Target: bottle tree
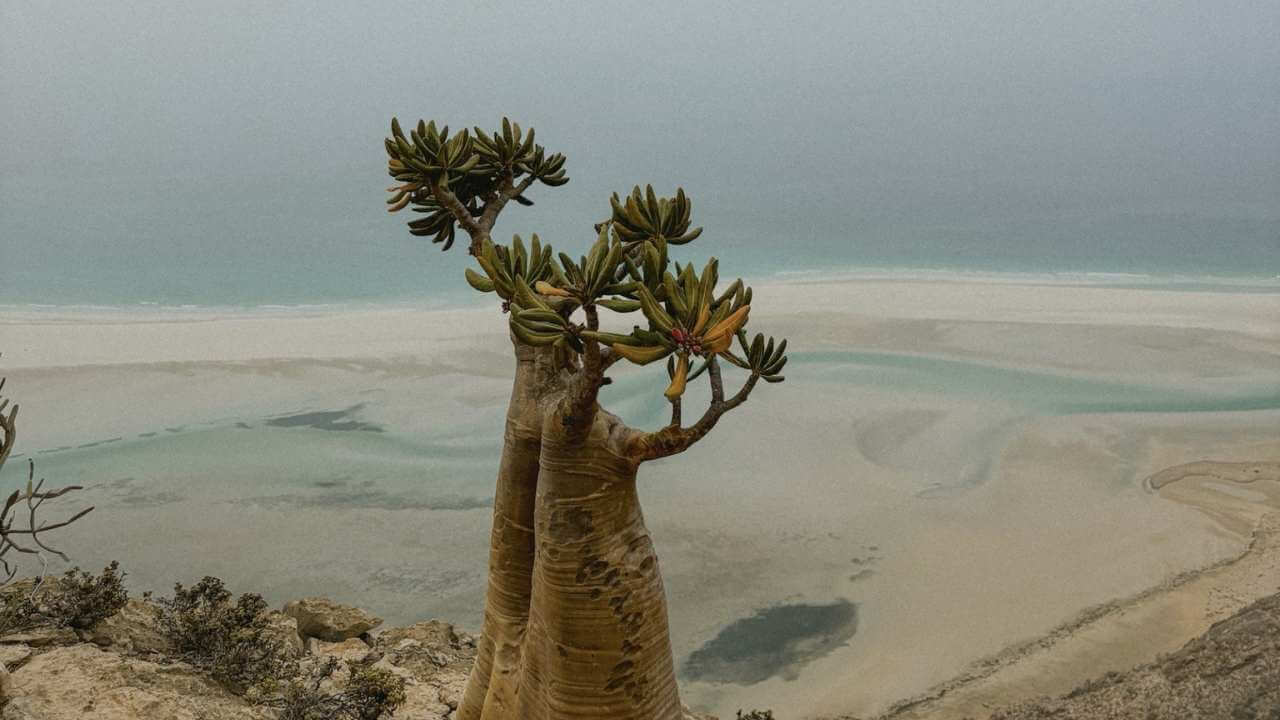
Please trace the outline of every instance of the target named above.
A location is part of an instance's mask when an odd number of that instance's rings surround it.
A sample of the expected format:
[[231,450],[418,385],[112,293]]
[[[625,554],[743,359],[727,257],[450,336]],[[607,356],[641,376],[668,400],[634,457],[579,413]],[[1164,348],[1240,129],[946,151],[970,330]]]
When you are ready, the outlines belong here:
[[[567,182],[562,154],[550,154],[534,142],[534,131],[505,120],[492,135],[478,128],[456,132],[421,121],[406,135],[394,118],[386,145],[389,174],[397,181],[387,202],[392,213],[407,207],[423,216],[409,223],[410,232],[450,248],[461,227],[478,268],[465,270],[466,281],[478,291],[497,294],[507,319],[516,364],[495,495],[483,629],[476,664],[456,716],[461,720],[548,720],[566,718],[678,720],[683,714],[676,684],[662,580],[636,492],[637,471],[645,462],[681,453],[710,432],[725,413],[743,404],[760,381],[781,382],[787,342],[745,333],[753,292],[738,279],[719,290],[718,261],[712,258],[699,269],[670,259],[669,250],[698,238],[702,228],[690,229],[691,203],[681,189],[672,197],[657,197],[651,186],[611,200],[611,218],[595,226],[595,239],[584,256],[556,253],[534,234],[527,246],[518,235],[507,245],[492,242],[491,230],[507,203],[532,204],[524,195],[537,182],[554,188]],[[623,360],[639,365],[666,363],[671,423],[654,431],[632,428],[597,403],[613,364]],[[711,402],[693,423],[685,425],[681,402],[687,384],[705,375]],[[604,331],[601,312],[634,313],[635,325],[627,334]],[[745,380],[731,396],[724,389],[725,364],[745,371]]]

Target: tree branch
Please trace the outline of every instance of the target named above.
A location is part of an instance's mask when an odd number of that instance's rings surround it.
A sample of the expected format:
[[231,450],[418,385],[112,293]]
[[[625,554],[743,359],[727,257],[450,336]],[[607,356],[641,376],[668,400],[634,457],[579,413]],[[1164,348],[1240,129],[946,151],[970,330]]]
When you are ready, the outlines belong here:
[[[6,398],[0,398],[0,431],[4,432],[0,439],[0,468],[4,465],[12,450],[16,441],[16,418],[19,407],[16,403],[10,408],[7,417],[3,411],[10,401]],[[5,379],[0,377],[0,391],[4,387]]]
[[507,203],[513,198],[520,195],[530,187],[536,178],[531,173],[518,184],[514,184],[514,179],[509,172],[504,178],[496,196],[486,201],[481,215],[479,219],[479,225],[486,233],[492,229],[498,216]]
[[[573,378],[561,406],[563,418],[567,427],[585,430],[594,418],[594,409],[598,396],[599,389],[603,384],[604,365],[600,345],[595,338],[583,338],[583,365]],[[589,304],[582,306],[587,320],[587,329],[594,331],[599,329],[598,311],[594,305]]]
[[608,370],[611,366],[620,360],[621,356],[609,348],[601,348],[601,367],[602,371]]
[[712,396],[711,403],[713,406],[724,402],[724,395],[723,382],[717,357],[713,356],[708,362],[708,371]]
[[446,188],[439,180],[431,185],[432,194],[440,205],[449,211],[472,239],[470,251],[473,256],[478,254],[484,238],[488,236],[488,231],[477,222],[470,212],[453,193]]
[[713,399],[701,418],[692,427],[684,428],[679,426],[679,406],[673,402],[673,424],[656,432],[640,433],[631,442],[631,454],[639,462],[667,457],[683,452],[711,431],[723,415],[744,403],[756,385],[760,376],[753,372],[738,392],[727,400],[723,400],[723,389],[718,366],[713,361],[708,368],[711,378]]
[[[45,501],[58,498],[73,491],[81,489],[80,486],[70,486],[55,490],[43,490],[44,480],[34,483],[34,462],[28,458],[28,490],[14,490],[5,500],[0,510],[0,558],[8,554],[10,550],[18,553],[36,555],[42,565],[42,570],[37,576],[42,579],[47,562],[43,553],[53,554],[67,561],[67,556],[60,551],[46,544],[41,537],[41,533],[60,529],[75,522],[93,510],[92,507],[79,511],[64,521],[52,523],[37,523],[37,514]],[[7,414],[3,412],[8,406],[8,400],[0,397],[0,468],[8,459],[16,441],[16,420],[18,405],[12,406]],[[6,560],[0,560],[0,585],[7,583],[16,575],[17,569]],[[19,511],[18,504],[24,500],[27,506],[27,527],[14,528],[14,524]],[[18,536],[27,536],[23,543],[15,541]],[[0,390],[4,385],[4,379],[0,377]]]

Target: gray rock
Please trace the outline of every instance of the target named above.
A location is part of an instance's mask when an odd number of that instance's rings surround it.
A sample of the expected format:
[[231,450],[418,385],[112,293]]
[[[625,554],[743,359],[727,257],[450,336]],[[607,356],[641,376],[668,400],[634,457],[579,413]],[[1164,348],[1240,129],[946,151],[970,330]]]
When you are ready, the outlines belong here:
[[357,637],[380,625],[383,621],[361,609],[340,604],[324,597],[313,597],[289,602],[283,609],[284,614],[297,620],[298,631],[304,637],[311,637],[330,642],[338,642]]

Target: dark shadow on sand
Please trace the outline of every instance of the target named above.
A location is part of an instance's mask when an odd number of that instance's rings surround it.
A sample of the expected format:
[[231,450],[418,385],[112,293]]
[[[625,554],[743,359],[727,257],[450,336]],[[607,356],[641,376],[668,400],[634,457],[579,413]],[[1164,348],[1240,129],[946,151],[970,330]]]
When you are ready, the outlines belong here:
[[788,680],[795,680],[801,667],[843,645],[856,633],[858,620],[857,605],[842,599],[827,605],[800,604],[777,606],[758,611],[754,616],[737,620],[726,627],[714,638],[689,655],[680,671],[685,680],[725,684],[751,685],[779,675]]
[[334,431],[360,431],[383,432],[383,428],[375,424],[365,422],[351,418],[355,413],[363,409],[364,404],[358,404],[343,410],[307,412],[266,419],[266,425],[273,427],[307,427],[315,429]]

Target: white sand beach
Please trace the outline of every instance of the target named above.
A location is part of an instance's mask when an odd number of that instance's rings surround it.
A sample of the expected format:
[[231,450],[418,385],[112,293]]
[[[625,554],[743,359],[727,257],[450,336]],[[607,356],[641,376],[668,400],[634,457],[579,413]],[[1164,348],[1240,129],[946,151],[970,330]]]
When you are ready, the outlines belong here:
[[[1145,593],[1178,577],[1242,556],[1267,513],[1280,512],[1280,493],[1228,480],[1145,482],[1168,468],[1191,462],[1280,463],[1280,293],[992,280],[992,278],[802,277],[757,286],[750,329],[791,338],[787,383],[763,387],[694,449],[641,470],[642,498],[664,572],[685,701],[728,718],[738,708],[774,707],[782,718],[875,714],[973,672],[976,663],[1043,637],[1089,608]],[[495,306],[450,310],[412,308],[148,311],[9,309],[0,314],[0,373],[10,378],[5,392],[22,405],[20,452],[53,484],[85,484],[74,502],[98,508],[59,539],[76,562],[89,568],[118,558],[140,591],[218,574],[235,590],[263,592],[273,603],[320,593],[367,608],[396,624],[437,616],[474,629],[479,625],[492,490],[510,370],[504,319]],[[617,368],[602,402],[634,425],[656,426],[665,421],[660,369]],[[1215,595],[1215,614],[1280,588],[1275,564],[1227,600]],[[1125,661],[1168,648],[1170,637],[1154,638]],[[16,457],[1,480],[11,486],[25,470]]]

